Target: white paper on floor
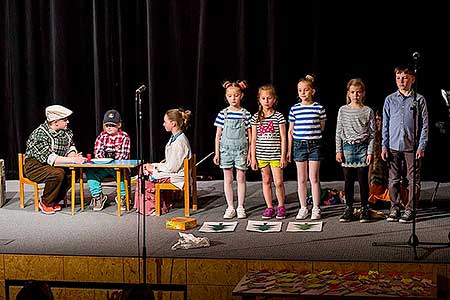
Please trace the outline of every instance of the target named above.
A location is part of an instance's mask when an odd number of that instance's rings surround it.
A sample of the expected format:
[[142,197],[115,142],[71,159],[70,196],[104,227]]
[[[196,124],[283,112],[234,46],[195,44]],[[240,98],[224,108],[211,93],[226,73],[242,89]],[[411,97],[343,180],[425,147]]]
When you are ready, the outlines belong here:
[[275,222],[261,221],[257,221],[249,220],[247,224],[246,230],[248,231],[252,231],[264,233],[269,232],[277,232],[281,231],[282,223],[283,222]]
[[309,232],[313,231],[315,232],[320,231],[318,232],[322,231],[323,223],[323,222],[319,221],[321,222],[289,222],[287,228],[286,232]]
[[212,232],[216,233],[221,232],[234,232],[238,223],[239,222],[235,221],[233,222],[204,222],[202,226],[199,230],[201,232]]

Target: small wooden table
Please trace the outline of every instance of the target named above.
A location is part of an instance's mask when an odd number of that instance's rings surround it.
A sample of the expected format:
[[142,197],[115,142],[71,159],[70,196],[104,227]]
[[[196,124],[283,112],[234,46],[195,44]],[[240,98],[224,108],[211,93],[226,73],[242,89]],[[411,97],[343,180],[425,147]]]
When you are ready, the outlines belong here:
[[[80,195],[81,209],[84,210],[84,201],[83,176],[83,169],[87,168],[91,168],[114,169],[116,172],[116,176],[117,196],[120,200],[120,192],[121,172],[123,172],[125,188],[126,192],[126,207],[129,212],[129,191],[128,172],[129,170],[137,167],[143,163],[138,160],[114,160],[108,163],[88,163],[86,162],[81,164],[73,163],[58,163],[54,165],[57,167],[69,168],[71,171],[71,193],[72,213],[73,216],[75,212],[75,186],[76,188],[75,170],[79,168],[80,176]],[[121,215],[120,201],[117,206],[118,212],[118,216],[122,216]]]

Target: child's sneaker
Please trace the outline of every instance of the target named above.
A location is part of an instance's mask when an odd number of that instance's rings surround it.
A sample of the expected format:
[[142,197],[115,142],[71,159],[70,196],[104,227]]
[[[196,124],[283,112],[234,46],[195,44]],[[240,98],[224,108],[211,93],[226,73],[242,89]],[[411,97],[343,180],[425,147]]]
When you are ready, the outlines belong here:
[[360,212],[360,223],[366,223],[370,222],[370,212],[368,208],[366,207],[361,207]]
[[47,206],[41,201],[43,200],[40,200],[38,205],[40,210],[41,210],[41,212],[48,215],[53,214],[55,214],[55,211],[53,207],[51,206]]
[[[125,202],[126,200],[126,196],[121,196],[120,199],[121,199],[120,202],[120,207],[121,211],[125,211],[126,210],[126,206]],[[115,198],[115,204],[118,205],[118,200],[116,195]]]
[[95,199],[95,204],[93,208],[94,211],[99,211],[103,209],[106,201],[107,201],[107,195],[106,195],[102,193],[94,197]]
[[238,219],[242,219],[247,217],[246,212],[244,207],[239,207],[236,209],[237,217]]
[[408,209],[407,208],[401,216],[399,220],[400,223],[408,223],[412,222],[414,218],[414,214],[412,210]]
[[400,215],[398,207],[391,207],[390,212],[386,220],[389,222],[397,222],[399,219],[399,215]]
[[317,220],[321,219],[321,212],[320,208],[313,208],[312,211],[311,216],[311,220]]
[[266,208],[262,215],[262,219],[270,219],[276,216],[276,212],[274,208]]
[[339,222],[350,222],[354,219],[353,208],[354,207],[348,206],[347,206],[342,216],[340,217]]
[[276,219],[277,218],[278,219],[285,219],[286,217],[286,210],[284,206],[278,206],[277,211]]
[[225,212],[223,216],[224,219],[231,219],[235,217],[236,215],[236,210],[232,207],[228,207]]
[[304,207],[303,207],[301,208],[300,208],[296,217],[297,220],[303,220],[307,218],[308,216],[308,208]]
[[55,212],[63,210],[62,209],[62,207],[58,204],[60,203],[54,203],[53,206],[53,208]]

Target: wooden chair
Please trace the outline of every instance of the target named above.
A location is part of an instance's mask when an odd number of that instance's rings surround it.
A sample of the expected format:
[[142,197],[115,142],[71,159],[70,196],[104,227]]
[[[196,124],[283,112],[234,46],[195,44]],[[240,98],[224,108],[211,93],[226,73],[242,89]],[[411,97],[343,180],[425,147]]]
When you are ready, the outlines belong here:
[[20,207],[23,208],[25,207],[24,200],[24,184],[28,184],[33,186],[34,190],[34,201],[35,211],[38,211],[39,195],[39,190],[43,190],[44,186],[39,187],[38,183],[33,181],[29,179],[24,176],[24,170],[23,172],[25,156],[21,153],[19,153],[18,156],[19,181],[20,195]]
[[[185,158],[184,163],[184,184],[183,188],[184,194],[184,213],[186,217],[190,215],[190,198],[192,197],[192,206],[193,211],[197,211],[197,192],[196,169],[196,156],[194,153],[190,159]],[[155,211],[157,216],[160,216],[161,212],[161,202],[160,200],[161,190],[181,190],[175,185],[171,183],[158,183],[155,185],[156,191],[155,197],[156,203]]]

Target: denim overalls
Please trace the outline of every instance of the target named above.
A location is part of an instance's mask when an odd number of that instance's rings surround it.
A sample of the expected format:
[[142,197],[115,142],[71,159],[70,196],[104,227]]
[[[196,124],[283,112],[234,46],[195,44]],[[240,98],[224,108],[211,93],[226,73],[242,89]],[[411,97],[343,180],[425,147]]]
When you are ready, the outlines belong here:
[[227,118],[227,114],[228,108],[224,110],[224,125],[222,130],[222,134],[220,142],[220,168],[230,168],[234,167],[241,170],[247,170],[248,141],[246,134],[245,120],[247,113],[246,109],[242,109],[242,119],[231,119]]

